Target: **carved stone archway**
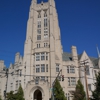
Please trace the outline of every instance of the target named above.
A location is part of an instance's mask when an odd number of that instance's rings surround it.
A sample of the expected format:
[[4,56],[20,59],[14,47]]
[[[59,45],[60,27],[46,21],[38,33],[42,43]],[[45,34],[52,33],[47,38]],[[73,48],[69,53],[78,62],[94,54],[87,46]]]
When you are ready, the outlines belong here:
[[33,96],[34,94],[34,100],[42,100],[42,94],[40,90],[38,89],[34,92]]

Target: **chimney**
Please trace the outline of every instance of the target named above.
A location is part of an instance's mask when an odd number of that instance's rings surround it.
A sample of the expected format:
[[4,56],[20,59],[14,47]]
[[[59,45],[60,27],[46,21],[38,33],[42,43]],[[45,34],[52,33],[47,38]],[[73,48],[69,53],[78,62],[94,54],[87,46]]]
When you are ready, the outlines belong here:
[[78,61],[77,49],[76,46],[73,46],[71,47],[72,51],[72,57],[73,61]]

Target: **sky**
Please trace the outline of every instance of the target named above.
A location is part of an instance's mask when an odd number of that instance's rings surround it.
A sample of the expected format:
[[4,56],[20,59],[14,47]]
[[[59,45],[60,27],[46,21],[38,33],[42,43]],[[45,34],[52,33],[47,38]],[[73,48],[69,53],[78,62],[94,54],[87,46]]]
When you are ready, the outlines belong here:
[[[85,50],[89,56],[96,57],[98,57],[96,48],[96,44],[97,44],[99,49],[100,49],[100,8],[100,0],[55,0],[56,4],[57,11],[58,15],[59,24],[61,33],[61,42],[63,47],[63,51],[66,52],[71,52],[71,46],[73,45],[77,47],[78,54],[80,54]],[[26,34],[27,22],[29,14],[29,9],[31,2],[31,0],[0,0],[0,60],[4,60],[5,61],[5,65],[8,67],[11,62],[14,63],[15,55],[16,52],[20,52],[20,53],[23,57],[24,47],[24,43],[26,38]],[[48,0],[38,0],[38,3],[42,1],[46,2]]]

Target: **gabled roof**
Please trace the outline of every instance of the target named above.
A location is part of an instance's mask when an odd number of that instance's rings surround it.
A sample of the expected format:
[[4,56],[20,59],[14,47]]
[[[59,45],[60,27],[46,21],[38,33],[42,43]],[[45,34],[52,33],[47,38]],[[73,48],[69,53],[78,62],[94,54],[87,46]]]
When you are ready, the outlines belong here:
[[82,56],[83,53],[78,55],[78,60],[80,60]]
[[89,57],[93,63],[94,67],[94,69],[99,69],[99,64],[98,66],[99,59],[98,58],[90,57]]
[[67,52],[63,52],[62,57],[63,61],[72,61],[72,54]]
[[[63,61],[72,61],[72,53],[64,52],[63,51],[62,57]],[[89,55],[89,57],[93,64],[94,69],[99,69],[99,67],[98,63],[99,59],[94,57],[90,57]],[[83,53],[78,55],[78,60],[80,60],[82,56]]]

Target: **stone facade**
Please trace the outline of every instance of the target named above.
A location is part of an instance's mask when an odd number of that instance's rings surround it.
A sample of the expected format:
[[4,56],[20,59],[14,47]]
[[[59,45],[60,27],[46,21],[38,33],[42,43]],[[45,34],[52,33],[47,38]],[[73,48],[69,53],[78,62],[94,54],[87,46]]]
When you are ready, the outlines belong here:
[[[61,69],[62,69],[62,71],[59,76],[64,75],[64,81],[60,81],[62,87],[65,93],[67,100],[72,100],[72,93],[75,89],[76,84],[79,77],[81,81],[84,86],[85,92],[86,90],[85,78],[84,70],[84,66],[86,66],[87,71],[86,72],[87,78],[87,82],[89,89],[88,88],[89,96],[91,96],[91,90],[95,90],[94,89],[93,83],[95,82],[94,77],[95,79],[95,73],[99,72],[100,66],[100,58],[96,58],[90,57],[87,55],[85,51],[81,54],[77,54],[77,48],[74,46],[71,47],[72,52],[71,53],[63,52],[61,42],[60,34],[60,30],[58,22],[58,16],[55,5],[55,1],[54,0],[50,0],[47,2],[42,2],[39,4],[37,4],[37,0],[32,0],[29,13],[29,18],[27,24],[27,31],[25,43],[24,48],[24,54],[23,58],[20,54],[21,53],[16,53],[15,58],[15,62],[14,64],[10,64],[9,71],[8,79],[7,84],[7,92],[9,92],[12,90],[16,93],[20,84],[22,85],[24,92],[25,100],[49,100],[50,97],[51,99],[52,89],[52,85],[56,77]],[[1,78],[0,79],[0,96],[1,94],[3,99],[3,92],[5,89],[6,78]],[[3,71],[4,67],[4,62],[0,60],[0,72]],[[88,63],[85,65],[82,65],[82,61],[85,61],[87,58]],[[2,74],[0,74],[1,76],[2,77]]]

